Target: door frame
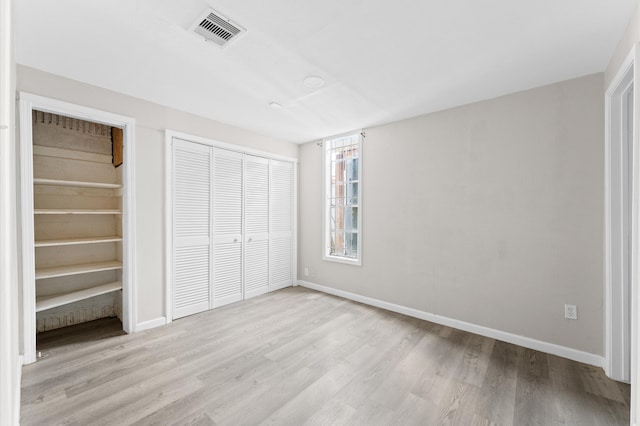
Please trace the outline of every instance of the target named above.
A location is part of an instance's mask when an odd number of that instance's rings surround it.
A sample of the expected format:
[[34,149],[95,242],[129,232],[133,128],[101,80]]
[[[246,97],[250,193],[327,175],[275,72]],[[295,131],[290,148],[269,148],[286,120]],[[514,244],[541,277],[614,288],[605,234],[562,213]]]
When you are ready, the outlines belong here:
[[123,179],[124,183],[123,194],[122,232],[123,236],[123,313],[123,330],[128,333],[135,332],[137,318],[136,283],[135,216],[135,119],[128,117],[20,91],[19,96],[20,171],[21,235],[22,275],[23,358],[25,364],[34,363],[36,358],[35,266],[33,184],[33,145],[32,110],[37,110],[122,128],[124,150]]
[[[628,135],[624,114],[626,110],[624,103],[629,90],[634,90],[635,47],[627,57],[605,94],[606,129],[605,134],[605,314],[606,335],[605,340],[605,372],[611,378],[629,383],[632,373],[627,367],[631,362],[631,345],[624,330],[628,329],[631,336],[631,314],[628,301],[631,295],[631,283],[635,282],[637,267],[635,256],[637,252],[637,236],[632,231],[631,238],[631,253],[627,253],[628,248],[624,247],[625,238],[623,234],[626,215],[631,213],[631,230],[637,230],[637,185],[633,184],[637,177],[637,151],[636,124],[634,119],[632,135]],[[624,186],[619,183],[624,179],[622,175],[625,159],[624,154],[626,141],[630,141],[633,156],[630,169],[632,186],[630,193],[624,194]],[[628,284],[623,281],[625,254],[631,255],[631,276]],[[630,195],[631,212],[624,209],[624,198]]]
[[165,220],[165,314],[167,324],[173,321],[173,278],[174,274],[173,261],[174,246],[173,235],[173,192],[172,188],[173,174],[173,142],[174,138],[202,144],[215,148],[219,148],[244,154],[291,162],[293,166],[293,232],[292,251],[293,255],[292,264],[292,285],[296,285],[297,277],[297,179],[298,159],[291,157],[245,147],[240,145],[233,144],[172,130],[165,130],[165,173],[164,177],[165,193],[165,204],[164,208]]

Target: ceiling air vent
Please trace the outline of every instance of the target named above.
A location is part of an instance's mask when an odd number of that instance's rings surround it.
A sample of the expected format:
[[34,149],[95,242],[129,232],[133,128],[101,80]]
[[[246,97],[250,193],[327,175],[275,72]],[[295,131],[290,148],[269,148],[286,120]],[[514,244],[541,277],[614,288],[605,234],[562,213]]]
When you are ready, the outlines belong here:
[[244,28],[229,20],[219,13],[212,10],[208,10],[199,16],[198,20],[193,24],[190,30],[201,36],[207,41],[214,43],[222,47],[230,43],[231,41],[236,39],[246,31]]

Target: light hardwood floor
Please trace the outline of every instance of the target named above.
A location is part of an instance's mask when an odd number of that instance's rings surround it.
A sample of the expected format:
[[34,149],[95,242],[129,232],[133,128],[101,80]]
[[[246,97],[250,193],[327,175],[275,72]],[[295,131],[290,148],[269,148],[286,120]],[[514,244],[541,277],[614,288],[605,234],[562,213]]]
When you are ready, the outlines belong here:
[[45,357],[23,369],[21,424],[25,425],[78,424],[126,425],[131,424],[247,425],[256,424],[318,425],[627,425],[629,421],[629,386],[607,379],[601,369],[308,290],[295,287],[175,321],[170,325],[127,336],[114,329],[115,320],[101,320],[78,327],[85,335],[69,333],[70,328],[41,335],[39,345]]

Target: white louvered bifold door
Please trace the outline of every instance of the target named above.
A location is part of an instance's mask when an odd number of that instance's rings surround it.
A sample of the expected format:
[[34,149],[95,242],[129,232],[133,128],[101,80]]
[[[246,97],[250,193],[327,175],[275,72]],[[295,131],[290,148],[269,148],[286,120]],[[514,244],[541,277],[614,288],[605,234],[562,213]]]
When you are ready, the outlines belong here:
[[210,309],[210,296],[211,258],[210,254],[211,220],[211,148],[197,143],[173,139],[173,245],[174,249],[173,282],[173,318],[179,318]]
[[240,153],[214,148],[214,191],[213,200],[214,224],[213,307],[216,307],[243,300],[242,273],[242,239],[243,199],[242,195],[243,187],[243,155]]
[[249,155],[245,155],[245,278],[244,282],[245,292],[245,299],[269,292],[269,159]]
[[293,273],[292,256],[293,244],[293,163],[275,160],[271,160],[270,173],[270,269],[270,285],[269,292],[292,285]]

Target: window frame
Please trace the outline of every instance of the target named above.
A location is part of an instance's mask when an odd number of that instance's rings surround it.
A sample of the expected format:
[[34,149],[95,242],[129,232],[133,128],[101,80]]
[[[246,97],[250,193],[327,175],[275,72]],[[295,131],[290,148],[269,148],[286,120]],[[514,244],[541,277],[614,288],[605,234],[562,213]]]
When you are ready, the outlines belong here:
[[[362,265],[362,235],[363,233],[362,210],[363,205],[362,200],[363,153],[363,143],[364,135],[361,129],[326,138],[322,140],[322,181],[323,213],[322,260],[358,266]],[[331,188],[329,150],[333,142],[340,139],[346,138],[357,135],[358,139],[357,145],[358,149],[358,168],[357,172],[358,194],[356,206],[358,210],[357,215],[357,257],[353,258],[344,256],[330,254],[330,247],[331,217],[330,213],[331,205],[329,198]]]

